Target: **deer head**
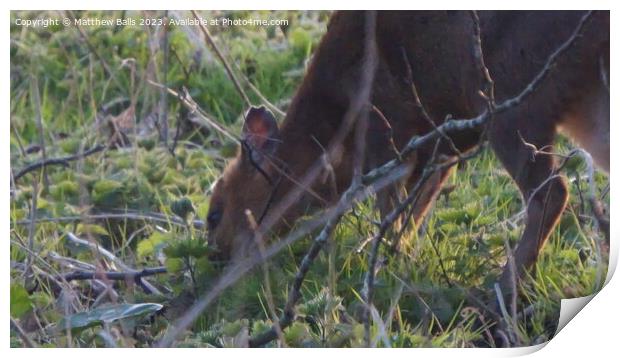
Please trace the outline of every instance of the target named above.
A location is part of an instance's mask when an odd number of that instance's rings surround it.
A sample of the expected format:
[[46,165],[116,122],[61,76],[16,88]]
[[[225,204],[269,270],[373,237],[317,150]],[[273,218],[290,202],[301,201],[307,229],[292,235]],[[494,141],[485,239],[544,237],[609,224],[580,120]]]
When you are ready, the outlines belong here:
[[264,214],[271,195],[275,187],[274,179],[277,175],[273,163],[273,158],[280,142],[279,128],[273,115],[263,107],[252,107],[246,114],[242,132],[241,144],[236,158],[229,163],[222,176],[215,185],[211,199],[207,221],[209,242],[216,247],[218,258],[225,259],[238,256],[244,256],[249,248],[253,246],[255,226]]

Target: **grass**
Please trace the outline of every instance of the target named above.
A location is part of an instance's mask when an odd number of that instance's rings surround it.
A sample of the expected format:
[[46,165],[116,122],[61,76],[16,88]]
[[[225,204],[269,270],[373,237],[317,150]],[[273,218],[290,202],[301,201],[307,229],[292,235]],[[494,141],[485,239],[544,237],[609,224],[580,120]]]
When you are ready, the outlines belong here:
[[[74,28],[54,27],[43,30],[27,30],[11,25],[11,166],[13,173],[42,158],[36,118],[40,115],[47,157],[62,157],[110,140],[110,132],[95,124],[118,119],[125,108],[133,105],[138,123],[128,132],[134,146],[108,150],[68,164],[26,174],[11,187],[11,291],[11,346],[37,345],[55,347],[152,346],[195,299],[217,279],[218,269],[207,258],[203,231],[182,223],[207,217],[210,188],[230,156],[233,144],[211,132],[193,128],[183,132],[173,155],[159,142],[157,130],[148,124],[159,115],[160,90],[146,81],[163,82],[162,53],[155,40],[163,33],[144,27],[84,27],[84,37]],[[486,301],[506,259],[505,240],[514,246],[523,228],[523,204],[517,189],[490,151],[485,151],[448,179],[453,190],[439,197],[421,232],[409,234],[399,255],[380,254],[381,268],[376,278],[375,303],[382,322],[373,321],[372,336],[378,346],[407,347],[469,347],[485,340],[485,333],[476,322],[481,312],[472,306],[467,291]],[[596,252],[600,235],[578,193],[583,165],[577,160],[565,171],[571,182],[571,203],[542,253],[535,270],[523,284],[516,330],[520,345],[542,343],[554,335],[561,299],[589,295],[601,288],[608,262]],[[367,249],[357,250],[374,228],[358,215],[347,214],[306,277],[295,323],[284,332],[283,346],[349,347],[364,346],[362,290],[368,264]],[[239,28],[213,32],[218,43],[267,99],[284,108],[300,83],[309,58],[326,26],[327,12],[235,12],[220,15],[242,17],[289,18],[289,29]],[[268,282],[262,269],[251,272],[229,289],[198,318],[191,329],[174,342],[178,347],[242,346],[247,336],[268,329],[274,316],[270,306],[279,314],[309,241],[309,237],[288,247],[267,264]],[[185,87],[202,108],[231,130],[238,132],[244,105],[219,63],[201,41],[180,27],[169,31],[171,53],[166,78],[171,89]],[[148,278],[161,294],[148,293],[132,283],[117,281],[107,291],[101,280],[63,283],[53,276],[78,269],[123,270],[118,264],[68,239],[68,232],[97,243],[132,268],[165,266],[169,273]],[[132,218],[89,219],[89,214],[118,212],[164,214],[164,222]],[[169,97],[167,110],[171,131],[175,130],[178,117],[186,116],[177,100]],[[109,17],[142,16],[138,13],[88,11],[74,16]],[[129,312],[118,314],[119,304],[152,303]],[[372,198],[357,205],[356,211],[372,216]],[[35,18],[56,13],[12,12],[10,17]],[[604,191],[609,179],[597,173],[598,191]],[[30,225],[36,200],[35,218],[63,218]],[[568,153],[571,144],[561,139],[557,152]],[[102,311],[115,318],[103,324]],[[260,102],[249,90],[252,102]]]

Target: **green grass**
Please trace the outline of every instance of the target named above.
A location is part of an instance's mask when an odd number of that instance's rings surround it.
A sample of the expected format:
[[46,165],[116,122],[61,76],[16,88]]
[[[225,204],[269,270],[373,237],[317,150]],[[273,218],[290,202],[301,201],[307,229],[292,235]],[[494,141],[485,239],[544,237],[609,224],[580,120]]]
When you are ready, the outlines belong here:
[[[46,176],[37,170],[16,181],[11,198],[11,316],[36,345],[57,347],[152,346],[191,304],[194,296],[206,292],[219,276],[216,266],[207,260],[203,232],[188,226],[140,219],[88,219],[89,214],[125,211],[162,214],[180,221],[206,218],[210,188],[226,163],[230,144],[212,133],[184,133],[173,156],[158,140],[154,129],[139,135],[138,146],[109,150],[63,166],[47,167]],[[472,292],[487,301],[506,258],[505,240],[514,246],[522,230],[522,203],[518,190],[489,150],[456,171],[447,184],[456,188],[439,198],[427,218],[424,232],[403,238],[403,251],[397,255],[380,252],[382,266],[377,276],[374,302],[385,326],[373,322],[372,333],[377,345],[399,347],[470,347],[486,339],[476,322],[480,312],[473,307],[465,292]],[[141,130],[148,117],[156,116],[161,92],[145,81],[162,82],[162,52],[149,49],[150,30],[141,27],[115,28],[83,28],[93,52],[75,28],[52,28],[47,31],[26,31],[11,25],[11,167],[14,173],[42,157],[32,146],[40,142],[36,119],[40,111],[47,157],[67,156],[108,140],[110,133],[95,129],[96,116],[103,117],[102,109],[119,98],[121,105],[112,105],[108,115],[119,115],[137,93],[136,116]],[[350,214],[341,221],[327,247],[315,261],[303,285],[295,323],[283,333],[287,346],[336,347],[364,346],[361,296],[368,265],[368,246],[358,253],[358,248],[374,229],[368,221]],[[525,346],[548,340],[554,333],[561,299],[591,294],[602,286],[608,262],[597,253],[596,241],[601,239],[586,207],[582,207],[574,178],[585,170],[576,162],[566,173],[571,181],[571,202],[543,251],[535,271],[523,284],[518,311],[528,312],[516,321],[519,342]],[[215,38],[263,95],[275,104],[285,106],[299,84],[311,53],[325,29],[327,14],[296,12],[251,12],[253,16],[291,19],[287,32],[253,28],[214,32]],[[252,271],[221,295],[174,344],[189,347],[243,345],[245,333],[257,334],[271,326],[270,301],[278,314],[286,302],[289,287],[311,240],[310,236],[288,247],[267,264],[269,290],[263,270]],[[173,28],[168,39],[178,58],[171,55],[167,78],[170,88],[186,87],[202,108],[233,131],[238,131],[244,105],[218,61],[200,41],[189,40],[182,28]],[[109,271],[121,269],[118,265],[67,239],[70,232],[104,247],[134,269],[164,265],[170,273],[148,278],[163,294],[147,294],[139,287],[120,281],[114,283],[114,293],[102,294],[101,287],[88,281],[74,281],[68,287],[49,277],[90,264]],[[161,303],[166,311],[140,313],[105,324],[66,330],[65,323],[75,313],[88,312],[94,320],[98,309],[121,303]],[[181,112],[179,101],[170,96],[168,111],[172,133]],[[74,218],[29,225],[33,197],[37,197],[36,218]],[[372,216],[373,199],[358,204],[357,211]],[[24,346],[26,340],[11,328],[11,346]],[[89,11],[90,16],[121,17],[121,13]],[[568,153],[571,144],[561,139],[557,152]],[[599,191],[608,185],[608,178],[597,174]],[[129,57],[135,62],[134,86],[128,62]],[[106,73],[99,56],[109,65],[115,79]],[[44,16],[48,13],[25,12],[20,17]],[[187,211],[188,198],[196,212]],[[38,89],[40,104],[33,95]],[[254,104],[259,100],[249,91]]]

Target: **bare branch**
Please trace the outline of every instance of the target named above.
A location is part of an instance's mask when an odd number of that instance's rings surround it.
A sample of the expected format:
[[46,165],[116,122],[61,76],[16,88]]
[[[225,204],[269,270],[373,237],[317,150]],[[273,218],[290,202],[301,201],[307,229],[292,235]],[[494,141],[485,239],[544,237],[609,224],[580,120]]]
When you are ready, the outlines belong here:
[[[169,126],[168,119],[168,94],[163,87],[160,91],[160,96],[159,123],[161,128],[160,137],[166,147],[168,147]],[[163,48],[163,63],[162,67],[163,76],[162,80],[163,84],[167,86],[168,80],[169,54],[170,49],[169,42],[169,31],[167,26],[162,26],[163,36],[161,45]],[[167,22],[168,10],[164,11],[164,17]]]
[[91,155],[103,151],[107,147],[104,145],[98,145],[94,147],[83,152],[68,156],[64,157],[44,159],[40,161],[33,163],[22,169],[14,176],[14,181],[18,180],[25,175],[30,172],[38,169],[53,165],[61,165],[67,167],[69,162],[77,160]]
[[[156,222],[160,223],[185,227],[188,224],[180,218],[175,216],[167,216],[162,214],[156,213],[140,212],[125,211],[121,212],[115,212],[107,213],[105,212],[93,214],[86,214],[79,216],[47,217],[39,217],[34,221],[38,223],[45,222],[70,222],[84,220],[100,220],[117,219],[142,220]],[[195,219],[192,223],[193,227],[197,229],[204,229],[206,226],[203,220]],[[14,223],[20,225],[25,225],[29,223],[29,220],[19,220]]]
[[27,348],[36,348],[37,346],[30,338],[24,330],[19,324],[16,320],[11,317],[10,320],[11,327],[15,329],[22,340],[24,344]]
[[[43,124],[43,116],[41,106],[40,91],[38,83],[38,76],[31,76],[31,85],[32,101],[34,102],[36,121],[35,121],[38,134],[39,145],[40,147],[43,161],[47,160],[47,152],[44,133]],[[43,185],[46,192],[49,187],[49,179],[44,166],[43,169]],[[16,178],[13,180],[17,180],[17,176]]]
[[503,102],[495,108],[497,113],[514,107],[519,104],[536,90],[547,76],[553,67],[559,57],[569,49],[580,35],[585,25],[592,17],[592,11],[589,11],[583,15],[574,31],[568,39],[549,56],[543,68],[534,78],[522,91],[519,95]]
[[147,82],[155,87],[167,89],[168,93],[180,100],[182,104],[186,106],[190,110],[191,114],[197,114],[200,119],[189,119],[195,124],[201,125],[207,128],[212,128],[221,134],[236,142],[240,142],[239,138],[233,134],[227,129],[221,125],[203,110],[198,105],[192,98],[186,88],[183,88],[182,94],[161,84],[148,80]]
[[414,100],[415,106],[418,107],[423,118],[434,130],[439,132],[443,139],[447,142],[454,154],[459,155],[462,153],[460,151],[456,146],[451,138],[438,128],[435,122],[431,117],[425,107],[422,103],[416,86],[413,77],[413,71],[408,57],[405,48],[401,47],[403,58],[407,67],[407,80],[410,84],[412,96]]
[[66,274],[62,275],[62,279],[67,281],[82,280],[104,279],[129,281],[139,285],[142,278],[159,274],[167,273],[166,267],[162,266],[163,267],[146,268],[141,270],[123,271],[108,271],[104,272],[98,271],[83,271],[79,270]]
[[39,193],[39,181],[34,179],[33,184],[33,191],[31,203],[30,208],[30,215],[28,229],[28,249],[29,253],[28,258],[26,262],[26,270],[24,271],[24,275],[30,274],[31,269],[34,259],[34,251],[36,228],[37,204]]
[[[85,240],[79,238],[74,234],[70,232],[67,232],[66,237],[72,242],[76,244],[88,247],[100,255],[115,263],[119,267],[123,270],[132,272],[136,271],[126,264],[112,253],[104,248],[95,243]],[[162,295],[162,293],[155,287],[147,281],[140,277],[136,282],[148,293],[154,293],[158,295]]]
[[247,85],[264,104],[277,115],[284,119],[287,114],[274,104],[269,101],[259,90],[242,71],[237,64],[233,62],[236,68],[241,74],[242,79],[246,82]]
[[372,239],[373,243],[372,249],[369,258],[369,266],[366,278],[366,304],[365,339],[368,346],[370,346],[370,318],[374,287],[374,281],[376,273],[375,269],[377,262],[378,251],[383,237],[398,218],[408,207],[414,205],[420,194],[420,190],[426,181],[436,172],[453,166],[463,161],[468,160],[476,156],[480,152],[480,148],[456,159],[439,164],[434,164],[434,157],[424,170],[422,175],[416,183],[405,200],[399,205],[386,215],[381,224],[379,229]]
[[495,93],[494,82],[491,76],[488,68],[485,63],[482,47],[481,31],[480,26],[480,22],[477,11],[473,10],[470,12],[474,26],[474,55],[477,60],[477,64],[482,75],[486,83],[486,87],[483,93],[489,104],[489,110],[492,111],[495,106]]
[[388,120],[380,109],[374,105],[373,104],[372,109],[372,110],[379,118],[382,121],[385,128],[388,128],[389,132],[388,147],[389,145],[390,150],[392,150],[396,157],[397,158],[401,161],[403,160],[395,144],[393,137],[393,130],[391,125]]

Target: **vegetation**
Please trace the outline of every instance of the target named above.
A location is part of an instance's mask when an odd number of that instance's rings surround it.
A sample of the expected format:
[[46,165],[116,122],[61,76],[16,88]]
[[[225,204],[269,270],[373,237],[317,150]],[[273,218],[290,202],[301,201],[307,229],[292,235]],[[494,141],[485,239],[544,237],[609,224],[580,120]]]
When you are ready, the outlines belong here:
[[[203,222],[208,211],[210,188],[235,150],[237,144],[207,128],[173,94],[164,99],[161,83],[190,96],[208,115],[237,134],[246,105],[197,27],[98,26],[26,28],[15,25],[15,18],[72,17],[91,18],[192,17],[190,12],[87,12],[11,12],[11,252],[11,346],[154,347],[180,316],[219,278],[221,267],[207,258],[209,252]],[[523,228],[524,204],[516,187],[489,150],[484,151],[453,174],[421,229],[404,237],[400,254],[381,251],[373,298],[378,313],[370,328],[377,346],[408,347],[465,347],[490,344],[484,311],[472,304],[472,296],[482,302],[492,300],[493,286],[506,260],[506,245],[514,247]],[[379,219],[371,199],[360,203],[339,223],[336,232],[312,266],[303,285],[296,320],[272,346],[309,347],[364,347],[363,294],[369,247],[362,245],[376,228],[364,217]],[[600,248],[602,237],[582,192],[587,191],[584,162],[574,157],[563,170],[571,182],[571,200],[529,279],[523,284],[514,331],[520,345],[540,344],[554,336],[561,299],[589,295],[602,287],[608,263]],[[210,17],[289,19],[289,26],[209,28],[254,104],[262,103],[260,97],[248,87],[246,78],[272,103],[284,111],[326,26],[327,12],[204,12]],[[289,290],[312,235],[293,244],[225,290],[173,344],[180,347],[229,347],[246,345],[248,337],[268,330],[287,300]],[[609,206],[608,178],[596,173],[597,194]],[[66,158],[54,164],[18,175],[21,170],[48,158]],[[562,140],[555,152],[568,153],[572,144]],[[104,273],[132,273],[120,280]],[[89,273],[98,275],[96,280],[84,278]],[[96,148],[89,156],[78,154]]]

